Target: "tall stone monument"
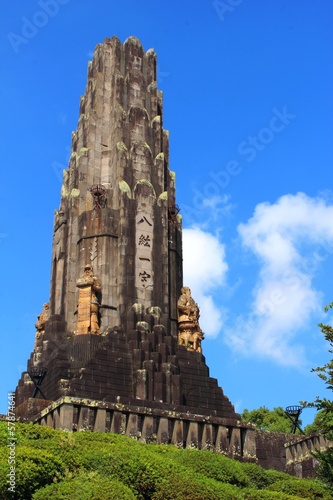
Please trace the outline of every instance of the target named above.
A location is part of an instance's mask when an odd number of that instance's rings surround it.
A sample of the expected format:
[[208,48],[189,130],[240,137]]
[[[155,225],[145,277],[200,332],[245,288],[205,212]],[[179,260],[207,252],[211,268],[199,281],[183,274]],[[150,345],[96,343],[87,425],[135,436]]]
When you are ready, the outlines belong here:
[[115,36],[97,47],[89,67],[86,91],[80,102],[80,114],[77,130],[72,136],[72,150],[68,170],[64,171],[60,208],[55,211],[50,298],[36,324],[35,346],[16,390],[17,416],[23,420],[70,430],[94,430],[123,433],[143,440],[214,449],[231,455],[250,458],[255,456],[253,427],[241,423],[232,405],[208,370],[202,351],[203,333],[199,324],[199,309],[188,287],[183,287],[181,219],[175,198],[175,175],[169,168],[169,134],[163,127],[163,100],[156,84],[156,53],[151,49],[145,52],[137,38],[129,37],[123,45]]

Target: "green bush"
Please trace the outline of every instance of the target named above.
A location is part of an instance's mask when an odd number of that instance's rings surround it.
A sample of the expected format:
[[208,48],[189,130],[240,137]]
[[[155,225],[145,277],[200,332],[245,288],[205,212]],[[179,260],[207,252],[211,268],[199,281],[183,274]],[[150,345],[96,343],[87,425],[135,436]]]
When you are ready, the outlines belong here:
[[247,488],[243,490],[243,498],[247,500],[303,500],[303,497],[288,494],[279,492],[263,490],[259,490],[252,488]]
[[257,465],[253,463],[242,463],[242,469],[243,473],[246,477],[247,481],[247,485],[252,488],[265,489],[272,482],[267,474],[267,471]]
[[9,483],[8,485],[7,480],[10,478],[6,475],[9,473],[8,454],[8,450],[5,448],[1,448],[0,451],[0,500],[4,500],[11,497],[8,493],[8,489]]
[[333,487],[333,448],[329,448],[325,451],[317,451],[313,453],[314,457],[317,459],[319,464],[317,468],[317,474],[320,479],[331,489],[331,493],[333,497],[333,491],[332,493]]
[[219,454],[200,450],[178,449],[173,446],[151,444],[146,445],[125,436],[91,432],[69,433],[35,425],[29,425],[16,423],[16,494],[11,496],[8,493],[8,448],[7,423],[0,421],[0,500],[11,499],[38,500],[46,498],[83,500],[88,499],[101,499],[176,500],[222,500],[234,499],[238,500],[285,499],[329,499],[333,496],[323,484],[313,480],[301,480],[273,470],[265,470],[251,463],[242,463]]
[[25,500],[29,494],[33,492],[36,486],[40,487],[49,483],[56,477],[64,473],[66,469],[66,465],[57,457],[48,451],[31,449],[26,446],[17,447],[16,462],[16,472],[17,470],[16,478],[18,487],[17,490],[21,494],[21,498]]
[[217,481],[224,483],[228,483],[239,486],[245,486],[249,485],[249,481],[247,475],[245,474],[241,463],[227,458],[225,456],[213,453],[203,452],[199,450],[177,450],[173,457],[176,462],[196,473],[202,474]]
[[288,476],[288,478],[276,481],[267,488],[268,490],[281,492],[290,495],[297,495],[304,499],[321,499],[330,500],[332,499],[332,495],[325,486],[321,485],[316,480],[306,479],[302,480]]
[[267,478],[268,482],[268,484],[272,484],[276,482],[276,481],[288,479],[291,478],[289,477],[291,476],[286,473],[271,469],[267,470],[265,470],[265,474]]
[[68,476],[60,482],[54,483],[38,490],[32,497],[33,500],[43,500],[47,499],[66,500],[70,499],[75,500],[135,500],[136,497],[128,487],[116,480],[111,480],[94,473],[87,473],[83,472],[74,477]]
[[[81,446],[76,459],[79,466],[89,471],[96,471],[103,476],[116,478],[123,483],[132,489],[138,497],[142,496],[143,498],[148,497],[155,491],[155,485],[156,473],[150,462],[143,457],[139,446],[133,452],[122,443],[118,446],[111,444],[109,445],[100,443],[98,447],[83,445],[81,439]],[[155,461],[152,458],[151,462]],[[139,445],[139,443],[134,444]]]
[[208,478],[197,476],[193,475],[181,476],[172,476],[166,481],[160,483],[157,490],[151,498],[154,500],[227,500],[243,499],[242,492],[235,486],[226,484],[222,484]]
[[[16,446],[16,458],[15,471],[16,481],[15,498],[18,500],[26,500],[31,498],[32,493],[39,488],[52,482],[53,479],[65,473],[66,466],[59,458],[44,450],[36,450],[27,446]],[[8,493],[7,476],[9,470],[8,465],[8,460],[6,459],[1,461],[0,474],[1,474],[0,481],[1,488],[0,491],[0,498],[5,499],[10,498]]]

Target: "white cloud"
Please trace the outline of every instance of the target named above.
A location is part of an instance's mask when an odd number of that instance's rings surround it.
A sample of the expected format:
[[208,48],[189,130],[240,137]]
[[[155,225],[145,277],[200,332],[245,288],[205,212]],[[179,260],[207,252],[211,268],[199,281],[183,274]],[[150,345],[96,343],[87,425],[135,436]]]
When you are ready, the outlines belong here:
[[199,228],[183,229],[184,282],[184,285],[189,286],[192,291],[192,295],[194,299],[198,304],[200,309],[200,325],[206,336],[215,337],[220,331],[222,324],[222,313],[221,308],[218,308],[213,299],[213,292],[216,287],[224,285],[228,268],[225,258],[225,249],[223,245],[216,236]]
[[282,196],[275,204],[263,203],[257,205],[253,216],[247,223],[238,225],[238,230],[243,246],[255,255],[260,265],[260,269],[256,284],[252,293],[253,298],[250,313],[238,317],[234,326],[227,331],[228,342],[237,351],[249,355],[256,355],[270,358],[284,365],[301,365],[305,360],[305,353],[303,347],[294,343],[298,333],[308,325],[312,314],[322,310],[321,293],[313,287],[313,278],[322,262],[331,257],[333,250],[333,207],[320,198],[311,198],[302,193]]

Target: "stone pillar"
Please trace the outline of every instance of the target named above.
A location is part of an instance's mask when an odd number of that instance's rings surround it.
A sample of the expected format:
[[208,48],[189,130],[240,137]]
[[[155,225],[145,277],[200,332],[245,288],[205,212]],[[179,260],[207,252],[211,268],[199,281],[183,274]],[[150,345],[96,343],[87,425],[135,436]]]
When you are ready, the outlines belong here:
[[190,422],[188,427],[188,431],[186,441],[186,448],[191,448],[198,449],[199,447],[199,434],[198,423],[196,422]]
[[151,416],[145,415],[143,418],[142,432],[141,436],[141,440],[146,443],[156,441],[156,436],[154,433],[154,418]]
[[137,438],[139,434],[138,417],[138,415],[136,414],[129,414],[128,419],[126,430],[126,435],[133,438]]
[[256,454],[255,429],[246,428],[241,430],[242,435],[243,447],[243,457],[246,459],[254,459],[256,458]]
[[54,428],[53,413],[54,412],[49,412],[47,415],[46,421],[46,425],[49,427]]
[[159,421],[158,425],[157,438],[157,442],[160,444],[167,444],[170,442],[169,429],[169,423],[167,418],[160,418]]
[[62,404],[60,408],[60,413],[59,428],[63,430],[72,431],[73,431],[73,423],[74,409],[72,404]]
[[114,411],[112,417],[111,427],[110,432],[112,433],[121,434],[125,434],[126,430],[126,415],[121,413],[122,412]]
[[222,454],[228,455],[229,453],[229,430],[226,426],[219,425],[217,433],[216,440],[215,451],[219,453],[224,453]]
[[93,430],[96,431],[102,432],[106,432],[106,410],[104,409],[98,408],[96,411],[95,417],[94,428]]
[[142,400],[146,400],[147,398],[147,370],[143,369],[139,370],[136,370],[135,374],[135,397],[138,399]]
[[214,448],[213,435],[213,426],[210,424],[205,423],[203,427],[203,429],[201,441],[201,449],[206,450],[211,450]]
[[171,439],[171,443],[177,447],[179,448],[183,448],[183,444],[185,440],[184,433],[184,424],[182,420],[175,420],[173,426],[173,430]]
[[79,431],[84,431],[89,430],[89,408],[85,406],[81,406],[79,409],[79,416],[78,420],[77,429]]
[[233,457],[237,457],[241,456],[242,452],[241,443],[241,432],[240,428],[235,427],[231,427],[230,429],[229,427],[230,437],[230,450]]

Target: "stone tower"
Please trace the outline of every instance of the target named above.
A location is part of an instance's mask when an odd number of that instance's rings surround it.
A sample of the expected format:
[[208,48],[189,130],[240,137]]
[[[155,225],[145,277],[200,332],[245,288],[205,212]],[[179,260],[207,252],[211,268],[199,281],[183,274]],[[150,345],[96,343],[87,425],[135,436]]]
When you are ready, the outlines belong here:
[[78,127],[72,138],[72,151],[69,168],[65,173],[60,207],[55,216],[52,264],[50,315],[61,315],[71,333],[76,330],[77,292],[76,281],[87,263],[91,264],[99,279],[101,287],[101,331],[117,326],[133,329],[133,310],[141,307],[159,315],[159,320],[175,337],[177,330],[177,312],[176,303],[182,281],[181,222],[176,218],[170,224],[170,218],[175,208],[174,174],[169,170],[169,148],[168,133],[163,128],[163,115],[162,94],[156,87],[156,53],[152,50],[145,52],[137,38],[131,37],[123,45],[115,38],[97,46],[93,60],[89,65],[86,92],[81,99]]
[[163,129],[163,110],[162,93],[156,87],[156,53],[151,49],[145,52],[137,38],[129,37],[124,44],[114,37],[97,46],[89,69],[85,95],[81,99],[78,126],[72,138],[72,150],[68,170],[64,172],[60,208],[55,212],[50,299],[37,319],[35,346],[16,390],[17,415],[22,419],[70,430],[85,429],[120,432],[148,441],[171,442],[181,446],[209,447],[236,456],[254,456],[253,429],[239,422],[239,417],[215,379],[211,378],[201,350],[202,333],[198,323],[198,309],[182,279],[182,238],[181,221],[175,199],[175,175],[169,168],[169,149],[168,132]]

